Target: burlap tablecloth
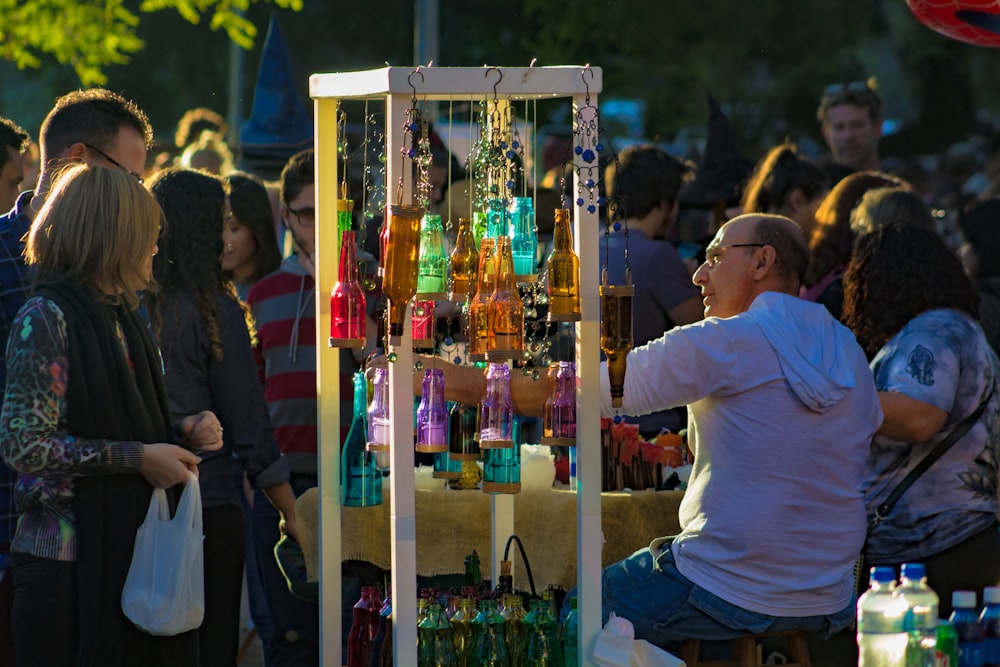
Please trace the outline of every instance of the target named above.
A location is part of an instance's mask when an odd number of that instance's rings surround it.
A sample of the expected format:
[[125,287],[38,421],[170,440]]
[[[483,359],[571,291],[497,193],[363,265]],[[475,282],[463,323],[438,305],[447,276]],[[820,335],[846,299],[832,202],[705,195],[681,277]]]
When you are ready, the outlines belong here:
[[[478,491],[415,491],[417,573],[422,576],[464,573],[464,557],[475,549],[480,555],[482,576],[493,578],[490,572],[490,495]],[[576,584],[576,494],[567,490],[555,490],[514,495],[514,529],[524,546],[537,591],[551,584],[568,590]],[[657,537],[679,533],[678,509],[683,491],[634,491],[602,493],[602,528],[605,538],[602,560],[605,566],[625,557]],[[390,568],[390,500],[387,492],[383,505],[369,508],[342,508],[342,559],[368,561],[386,570]],[[311,580],[315,580],[318,570],[317,528],[318,494],[311,488],[296,503],[299,533]],[[520,588],[527,588],[527,579],[517,546],[512,543],[510,553],[516,585]]]

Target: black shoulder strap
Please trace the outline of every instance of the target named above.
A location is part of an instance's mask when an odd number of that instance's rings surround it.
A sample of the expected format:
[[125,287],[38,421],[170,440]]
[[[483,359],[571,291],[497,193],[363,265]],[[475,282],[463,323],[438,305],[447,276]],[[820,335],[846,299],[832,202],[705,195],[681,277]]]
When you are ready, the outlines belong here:
[[875,515],[868,527],[869,534],[886,518],[905,491],[958,440],[966,434],[973,424],[979,420],[994,392],[995,386],[995,380],[987,396],[980,402],[975,411],[954,426],[950,433],[938,443],[907,475],[896,487],[887,498],[876,510]]

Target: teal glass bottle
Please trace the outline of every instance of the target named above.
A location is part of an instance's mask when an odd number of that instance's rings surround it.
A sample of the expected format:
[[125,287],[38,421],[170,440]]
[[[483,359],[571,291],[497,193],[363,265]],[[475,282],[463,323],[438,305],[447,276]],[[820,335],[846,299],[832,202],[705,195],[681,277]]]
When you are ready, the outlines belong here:
[[549,610],[549,601],[543,600],[531,600],[530,611],[523,621],[527,635],[527,640],[521,653],[519,663],[520,667],[563,667],[562,648],[559,640],[558,631],[558,622]]
[[521,281],[529,281],[529,277],[533,277],[537,275],[538,238],[536,228],[533,202],[530,197],[515,197],[510,206],[510,230],[514,272]]
[[508,212],[505,200],[497,198],[492,198],[487,201],[486,219],[487,223],[485,237],[489,238],[498,239],[502,236],[509,236],[509,223]]
[[477,638],[472,658],[469,664],[478,667],[511,667],[511,661],[505,636],[504,621],[498,610],[497,601],[492,599],[481,599],[480,604],[480,612],[475,619]]
[[562,627],[561,641],[563,650],[563,659],[564,667],[579,667],[580,663],[578,649],[578,636],[579,632],[578,621],[577,598],[573,595],[569,600],[569,605],[570,609]]
[[364,507],[382,504],[382,476],[377,467],[373,455],[366,449],[367,435],[367,383],[364,373],[356,372],[353,377],[354,397],[353,411],[354,415],[347,437],[343,445],[341,455],[341,505],[347,507]]

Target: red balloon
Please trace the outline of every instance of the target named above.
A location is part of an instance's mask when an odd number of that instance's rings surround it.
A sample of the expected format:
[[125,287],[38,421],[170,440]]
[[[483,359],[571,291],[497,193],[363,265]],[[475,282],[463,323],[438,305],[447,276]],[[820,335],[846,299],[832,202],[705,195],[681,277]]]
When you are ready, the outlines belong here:
[[1000,47],[1000,0],[907,0],[908,7],[918,20],[933,30],[950,38],[980,46]]

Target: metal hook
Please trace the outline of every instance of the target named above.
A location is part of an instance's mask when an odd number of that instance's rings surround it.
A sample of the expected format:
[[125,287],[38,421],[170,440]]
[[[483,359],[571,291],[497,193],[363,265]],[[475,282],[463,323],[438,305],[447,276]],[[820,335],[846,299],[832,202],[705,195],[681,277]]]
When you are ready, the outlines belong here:
[[497,88],[499,84],[503,78],[503,74],[501,70],[497,67],[490,67],[484,74],[484,78],[488,76],[490,72],[495,71],[497,72],[499,76],[498,80],[494,83],[493,87],[494,97],[495,102],[498,98],[498,93]]
[[589,99],[590,92],[588,83],[585,75],[589,72],[591,76],[591,80],[593,80],[595,75],[588,62],[584,67],[584,68],[581,72],[581,78],[585,86],[586,91],[586,95]]
[[415,70],[408,75],[407,81],[411,88],[412,92],[413,99],[416,99],[417,90],[412,82],[412,78],[415,74],[420,76],[421,82],[423,83],[425,79],[423,74],[420,70],[420,65]]

